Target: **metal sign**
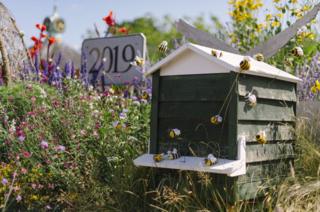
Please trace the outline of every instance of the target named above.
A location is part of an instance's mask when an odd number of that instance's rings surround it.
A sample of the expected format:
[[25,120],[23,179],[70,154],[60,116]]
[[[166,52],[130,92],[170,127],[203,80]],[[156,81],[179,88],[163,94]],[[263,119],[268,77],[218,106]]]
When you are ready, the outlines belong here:
[[133,80],[140,81],[143,75],[143,67],[133,65],[133,62],[137,56],[145,59],[146,45],[146,37],[142,34],[133,34],[135,35],[121,36],[117,36],[84,40],[82,47],[82,64],[86,70],[87,78],[90,84],[95,86],[100,83],[107,85],[113,84],[118,85],[126,84],[132,82]]

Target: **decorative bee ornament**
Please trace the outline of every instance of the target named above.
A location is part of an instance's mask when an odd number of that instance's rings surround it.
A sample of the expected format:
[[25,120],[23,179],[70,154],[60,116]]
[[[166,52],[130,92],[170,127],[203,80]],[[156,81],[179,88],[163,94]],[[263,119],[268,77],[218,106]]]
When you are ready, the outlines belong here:
[[260,131],[256,136],[256,141],[261,144],[266,144],[267,142],[266,138],[266,134],[265,131]]
[[168,42],[167,41],[163,41],[159,44],[158,48],[159,52],[163,54],[165,54],[167,52],[168,48]]
[[304,54],[303,49],[300,47],[294,47],[296,48],[292,49],[292,52],[291,52],[294,56],[298,57],[302,57]]
[[144,59],[138,56],[136,56],[133,62],[129,63],[134,66],[143,67],[144,63],[145,63]]
[[163,160],[164,160],[164,154],[162,153],[158,154],[153,155],[153,159],[155,162],[159,162]]
[[211,55],[218,58],[219,57],[223,57],[221,56],[223,55],[221,51],[219,54],[219,52],[213,49],[211,51]]
[[250,62],[250,58],[248,57],[244,57],[244,58],[240,63],[240,67],[241,71],[248,71],[250,68],[251,67]]
[[174,160],[179,158],[180,156],[180,155],[175,147],[172,151],[168,151],[168,159],[170,160]]
[[256,60],[261,62],[264,61],[264,58],[263,54],[259,53],[255,55],[254,56],[254,57]]
[[246,99],[246,103],[251,107],[252,107],[256,106],[257,102],[257,98],[256,95],[250,92],[251,93],[246,94],[245,99]]
[[204,159],[204,162],[206,166],[211,166],[215,164],[217,162],[217,158],[213,156],[215,155],[212,154],[210,154],[207,156],[208,157]]
[[214,115],[216,116],[212,116],[210,120],[211,123],[215,125],[220,125],[218,124],[222,123],[223,119],[220,115]]
[[169,130],[169,137],[173,139],[179,137],[181,135],[181,131],[180,130],[175,128],[176,129],[173,129]]

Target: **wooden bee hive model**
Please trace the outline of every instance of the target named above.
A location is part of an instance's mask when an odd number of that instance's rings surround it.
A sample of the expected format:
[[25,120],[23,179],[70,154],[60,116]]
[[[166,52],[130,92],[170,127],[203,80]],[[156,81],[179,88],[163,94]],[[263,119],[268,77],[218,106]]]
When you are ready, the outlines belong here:
[[[296,86],[300,79],[263,62],[244,56],[187,43],[153,66],[146,74],[153,77],[151,132],[151,137],[149,153],[141,156],[133,162],[138,166],[143,166],[183,170],[202,171],[212,173],[221,184],[219,186],[228,188],[230,199],[252,199],[256,197],[259,186],[265,183],[267,179],[280,178],[288,174],[294,157],[294,133],[296,110]],[[174,148],[181,157],[173,160],[168,160],[165,155]],[[153,159],[163,152],[162,157]]]

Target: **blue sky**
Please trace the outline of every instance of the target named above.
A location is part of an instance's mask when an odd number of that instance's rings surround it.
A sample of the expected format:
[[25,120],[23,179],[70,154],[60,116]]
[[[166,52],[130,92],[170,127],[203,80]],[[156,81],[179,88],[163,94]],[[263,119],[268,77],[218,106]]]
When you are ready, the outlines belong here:
[[[82,41],[82,37],[88,28],[92,28],[93,24],[97,23],[102,29],[103,25],[102,18],[107,14],[109,10],[113,10],[116,14],[116,19],[120,21],[124,20],[128,20],[145,15],[147,12],[152,13],[155,17],[160,18],[167,14],[177,19],[184,16],[194,17],[202,15],[208,18],[210,14],[214,14],[221,19],[223,23],[228,22],[228,0],[142,0],[59,0],[1,0],[10,10],[14,15],[21,30],[25,32],[27,43],[30,43],[30,37],[36,33],[35,24],[41,23],[45,16],[51,15],[54,3],[58,6],[60,15],[66,20],[67,25],[67,29],[63,37],[63,41],[76,48],[80,48]],[[267,4],[272,0],[266,0]]]

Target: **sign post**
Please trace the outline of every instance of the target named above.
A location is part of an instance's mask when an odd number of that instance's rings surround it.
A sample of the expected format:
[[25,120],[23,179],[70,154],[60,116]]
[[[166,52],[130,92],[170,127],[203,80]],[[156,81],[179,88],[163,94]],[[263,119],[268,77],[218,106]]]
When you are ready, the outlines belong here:
[[132,62],[138,57],[145,59],[146,49],[146,37],[142,34],[132,34],[134,35],[108,37],[102,38],[88,39],[84,40],[82,47],[82,64],[86,72],[89,83],[94,86],[101,82],[105,85],[121,85],[129,83],[133,81],[141,81],[143,74],[143,67],[134,66]]

